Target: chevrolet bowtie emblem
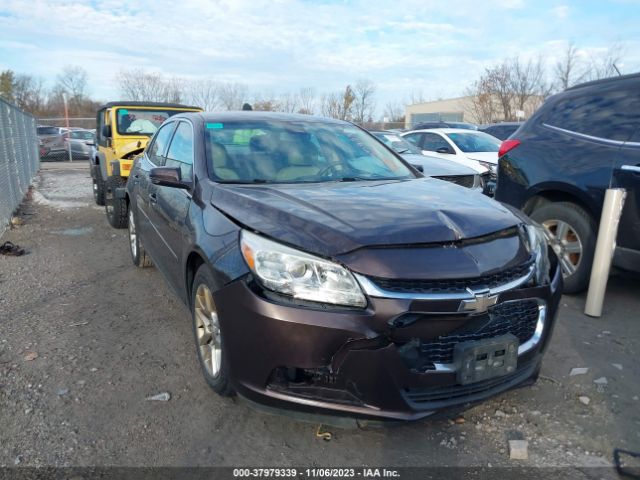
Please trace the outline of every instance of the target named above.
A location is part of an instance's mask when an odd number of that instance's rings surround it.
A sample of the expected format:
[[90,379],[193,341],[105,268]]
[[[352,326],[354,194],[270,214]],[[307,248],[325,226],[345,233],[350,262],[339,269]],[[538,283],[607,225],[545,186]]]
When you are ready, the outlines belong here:
[[489,308],[497,303],[498,295],[491,295],[488,289],[480,291],[474,291],[468,288],[466,289],[475,298],[466,300],[462,300],[458,312],[479,313],[486,312]]

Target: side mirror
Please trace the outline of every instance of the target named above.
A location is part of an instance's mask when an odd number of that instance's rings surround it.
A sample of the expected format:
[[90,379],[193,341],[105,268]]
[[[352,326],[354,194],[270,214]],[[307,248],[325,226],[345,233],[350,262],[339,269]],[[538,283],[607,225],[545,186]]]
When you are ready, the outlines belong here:
[[191,189],[191,182],[181,180],[181,172],[179,168],[167,167],[157,167],[150,170],[150,179],[152,183],[156,185],[176,188],[187,189]]
[[103,125],[102,130],[102,136],[106,138],[110,138],[112,135],[111,125]]
[[446,154],[455,154],[455,151],[450,147],[441,147],[436,150],[437,153]]
[[422,165],[415,164],[411,164],[411,166],[420,172],[424,173],[424,169]]

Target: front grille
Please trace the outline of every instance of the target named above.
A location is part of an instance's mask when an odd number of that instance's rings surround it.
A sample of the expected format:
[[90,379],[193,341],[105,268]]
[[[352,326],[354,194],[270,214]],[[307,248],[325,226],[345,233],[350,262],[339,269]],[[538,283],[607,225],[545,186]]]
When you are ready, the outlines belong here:
[[509,333],[515,335],[522,344],[531,338],[535,332],[539,314],[538,302],[534,299],[526,299],[502,303],[490,308],[486,314],[471,317],[468,323],[456,330],[435,340],[423,341],[419,345],[421,369],[426,370],[432,368],[434,363],[448,364],[453,362],[453,353],[456,344],[468,341],[476,341],[501,336]]
[[418,280],[390,279],[375,277],[369,278],[381,289],[393,292],[410,293],[467,293],[467,288],[474,290],[480,290],[488,288],[495,288],[523,277],[529,272],[534,260],[529,261],[517,266],[506,269],[499,272],[478,277],[453,279],[447,280]]
[[525,380],[531,376],[535,370],[535,364],[527,364],[520,367],[514,372],[510,374],[466,385],[451,385],[439,387],[411,388],[403,391],[405,398],[413,404],[424,404],[420,406],[425,408],[427,403],[431,403],[430,408],[439,408],[433,403],[445,401],[448,404],[462,403],[468,401],[472,401],[482,396],[487,396],[515,385]]
[[472,188],[474,185],[475,175],[456,175],[452,176],[438,176],[434,178],[446,181],[451,182],[464,187],[468,188]]

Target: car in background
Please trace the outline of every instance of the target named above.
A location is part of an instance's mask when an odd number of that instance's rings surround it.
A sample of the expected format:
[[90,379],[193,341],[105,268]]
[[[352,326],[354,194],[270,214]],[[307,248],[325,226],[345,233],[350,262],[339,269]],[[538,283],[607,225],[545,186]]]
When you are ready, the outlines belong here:
[[484,186],[481,176],[477,172],[472,169],[459,164],[432,156],[423,155],[419,149],[414,145],[406,140],[397,133],[389,131],[370,131],[370,133],[380,140],[386,145],[400,155],[409,163],[428,176],[451,182],[462,186],[476,190],[483,190]]
[[545,228],[550,244],[560,258],[567,292],[574,293],[584,290],[588,285],[594,254],[598,228],[606,189],[611,187],[626,188],[627,196],[619,227],[613,265],[622,269],[640,272],[640,73],[591,82],[575,86],[548,99],[540,109],[510,138],[504,141],[500,149],[499,172],[496,199],[522,210]]
[[431,121],[417,123],[410,130],[430,129],[437,128],[454,128],[472,130],[476,130],[478,129],[477,125],[467,122]]
[[485,193],[492,195],[495,188],[497,169],[498,152],[500,145],[500,141],[494,137],[483,132],[460,129],[428,129],[426,130],[414,130],[401,134],[405,138],[415,144],[424,154],[433,156],[458,163],[471,168],[482,175],[486,186]]
[[68,160],[68,153],[65,154],[67,147],[65,141],[65,134],[69,132],[66,128],[60,127],[39,125],[37,128],[37,135],[42,144],[43,149],[46,153],[43,159],[50,160]]
[[68,149],[70,144],[71,156],[73,160],[80,159],[86,160],[90,158],[92,153],[92,148],[95,144],[95,135],[91,131],[82,129],[73,129],[64,136],[65,145],[65,149]]
[[484,132],[493,136],[501,140],[505,140],[515,132],[524,122],[501,122],[499,123],[487,124],[478,126],[478,130]]
[[[205,380],[216,393],[228,396],[235,392],[256,403],[282,409],[383,420],[416,420],[451,407],[460,409],[536,379],[552,334],[563,281],[553,252],[548,249],[543,230],[518,211],[472,191],[460,196],[461,187],[422,176],[366,131],[348,122],[300,115],[242,112],[176,114],[165,120],[134,164],[126,187],[130,255],[135,266],[155,265],[191,313],[195,348]],[[130,301],[146,301],[132,294]]]

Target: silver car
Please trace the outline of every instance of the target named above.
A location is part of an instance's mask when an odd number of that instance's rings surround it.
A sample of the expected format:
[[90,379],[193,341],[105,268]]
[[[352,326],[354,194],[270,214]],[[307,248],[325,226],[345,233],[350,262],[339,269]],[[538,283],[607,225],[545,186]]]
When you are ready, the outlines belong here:
[[92,151],[92,147],[95,142],[95,135],[91,130],[77,129],[69,131],[69,135],[65,135],[65,148],[68,148],[67,143],[68,141],[70,143],[70,147],[72,159],[76,160],[81,159],[89,159]]
[[435,157],[425,155],[415,146],[399,135],[394,132],[386,131],[369,131],[373,135],[404,158],[408,162],[428,176],[452,182],[467,188],[482,191],[484,187],[482,178],[477,172],[472,169],[456,163]]

